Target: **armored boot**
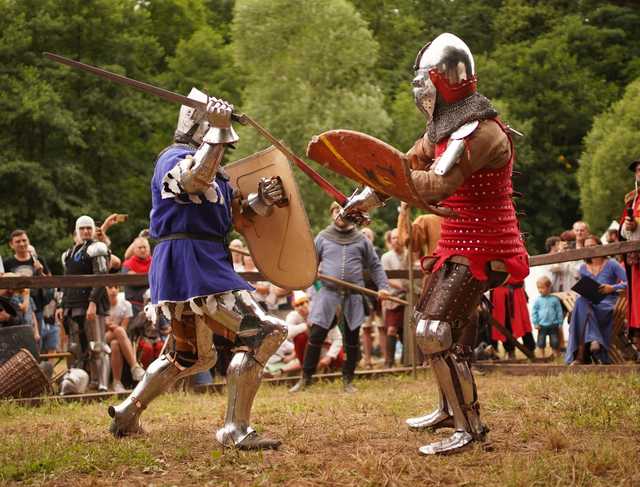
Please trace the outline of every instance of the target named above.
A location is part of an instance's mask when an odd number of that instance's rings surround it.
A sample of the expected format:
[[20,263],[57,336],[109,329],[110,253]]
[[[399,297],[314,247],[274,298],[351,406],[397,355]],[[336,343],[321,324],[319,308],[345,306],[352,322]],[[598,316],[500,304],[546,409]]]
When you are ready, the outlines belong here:
[[217,356],[213,343],[213,334],[201,316],[185,315],[180,321],[172,319],[172,334],[166,343],[162,355],[149,366],[144,376],[129,396],[119,406],[110,406],[108,413],[113,419],[110,430],[114,436],[119,437],[142,432],[140,424],[140,415],[150,402],[172,386],[176,380],[209,369],[215,365]]
[[[254,399],[260,385],[265,364],[286,338],[288,330],[281,320],[266,314],[249,293],[241,291],[236,293],[236,307],[243,316],[239,336],[239,346],[231,361],[227,371],[228,404],[223,427],[216,432],[215,438],[221,445],[244,449],[274,449],[281,445],[280,441],[260,437],[250,425],[250,415]],[[257,332],[241,333],[245,329],[249,331],[255,327]]]
[[439,404],[436,410],[426,415],[407,419],[406,423],[410,429],[417,430],[430,429],[434,431],[441,428],[453,427],[454,426],[452,414],[441,387],[438,385]]
[[247,347],[243,350],[239,350],[233,357],[227,371],[227,381],[228,403],[224,426],[216,432],[215,438],[222,446],[229,446],[241,449],[275,449],[279,447],[280,441],[260,437],[250,425],[250,415],[255,396],[260,385],[264,368],[264,364],[286,338],[287,331],[284,325],[264,321],[259,333],[251,342],[258,345],[252,350]]
[[113,419],[111,424],[110,431],[116,438],[142,432],[140,424],[140,415],[150,402],[169,388],[175,381],[184,368],[166,355],[163,355],[150,364],[143,378],[128,397],[119,406],[109,406],[108,413]]
[[448,439],[423,446],[418,451],[424,455],[449,453],[459,450],[474,441],[480,441],[484,439],[486,430],[480,421],[475,383],[467,362],[453,352],[454,346],[452,338],[452,324],[444,320],[424,319],[419,321],[416,330],[417,343],[423,352],[430,357],[433,372],[437,380],[442,395],[439,409],[429,418],[425,419],[424,424],[434,426],[447,419],[443,411],[448,413],[450,408],[453,418],[454,434]]
[[475,383],[467,362],[458,361],[454,354],[449,353],[432,357],[432,366],[443,386],[444,394],[453,412],[454,433],[450,438],[429,444],[419,448],[419,452],[424,455],[439,454],[447,454],[457,451],[475,441],[484,441],[487,430],[480,420]]

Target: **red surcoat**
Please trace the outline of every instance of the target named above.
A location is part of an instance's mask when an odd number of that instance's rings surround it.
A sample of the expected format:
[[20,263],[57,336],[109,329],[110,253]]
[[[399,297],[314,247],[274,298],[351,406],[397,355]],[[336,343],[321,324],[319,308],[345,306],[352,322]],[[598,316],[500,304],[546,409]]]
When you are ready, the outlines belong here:
[[[520,232],[512,199],[512,170],[514,159],[513,146],[509,137],[511,150],[508,163],[499,169],[483,168],[472,173],[454,193],[441,202],[442,205],[455,211],[458,216],[443,218],[440,239],[434,255],[438,257],[433,272],[452,256],[457,255],[465,256],[469,260],[471,273],[479,280],[487,280],[486,266],[489,261],[503,261],[510,275],[510,282],[521,282],[529,274],[528,257]],[[435,157],[439,157],[445,150],[449,141],[443,140],[435,146]],[[510,137],[499,120],[494,119],[505,134]]]

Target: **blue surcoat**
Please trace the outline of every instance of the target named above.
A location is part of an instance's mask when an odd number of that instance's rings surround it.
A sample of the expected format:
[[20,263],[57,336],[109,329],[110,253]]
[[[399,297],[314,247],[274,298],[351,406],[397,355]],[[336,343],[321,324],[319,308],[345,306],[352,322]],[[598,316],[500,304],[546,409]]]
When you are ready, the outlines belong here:
[[[192,298],[241,289],[252,290],[251,286],[234,271],[226,243],[199,239],[164,240],[155,247],[149,277],[152,304],[164,301],[187,301]],[[195,153],[195,149],[182,145],[174,145],[163,152],[157,160],[151,184],[152,208],[150,215],[150,233],[152,238],[158,238],[172,234],[185,233],[224,238],[232,228],[231,206],[233,190],[223,173],[217,173],[214,186],[218,196],[217,201],[213,202],[204,197],[191,196],[182,192],[173,197],[166,197],[166,176],[182,159]]]

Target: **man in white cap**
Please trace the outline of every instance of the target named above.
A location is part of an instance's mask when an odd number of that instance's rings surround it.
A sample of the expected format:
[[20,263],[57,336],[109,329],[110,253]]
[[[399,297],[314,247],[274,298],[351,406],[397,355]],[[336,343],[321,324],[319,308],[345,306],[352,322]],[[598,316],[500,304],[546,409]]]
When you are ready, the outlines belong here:
[[[99,391],[107,391],[110,371],[109,356],[110,351],[105,341],[105,318],[109,312],[109,303],[104,287],[64,288],[62,302],[64,327],[69,339],[69,350],[73,355],[72,367],[86,368],[91,361],[91,378],[97,385]],[[102,242],[94,241],[95,223],[91,217],[84,215],[75,220],[75,244],[61,255],[65,275],[103,274],[109,271],[110,255],[108,247]]]

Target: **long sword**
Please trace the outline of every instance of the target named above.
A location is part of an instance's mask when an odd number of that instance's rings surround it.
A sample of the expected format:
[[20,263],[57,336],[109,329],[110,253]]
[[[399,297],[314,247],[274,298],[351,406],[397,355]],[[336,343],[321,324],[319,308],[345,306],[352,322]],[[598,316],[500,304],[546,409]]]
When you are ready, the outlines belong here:
[[[103,78],[135,89],[145,93],[149,93],[168,101],[185,105],[197,109],[206,110],[206,104],[171,91],[140,81],[117,74],[101,68],[73,60],[51,52],[44,52],[44,56],[56,62],[78,69],[83,70]],[[244,125],[250,125],[292,161],[333,199],[341,205],[346,203],[347,197],[279,140],[257,122],[246,114],[233,112],[232,116],[233,120]]]

